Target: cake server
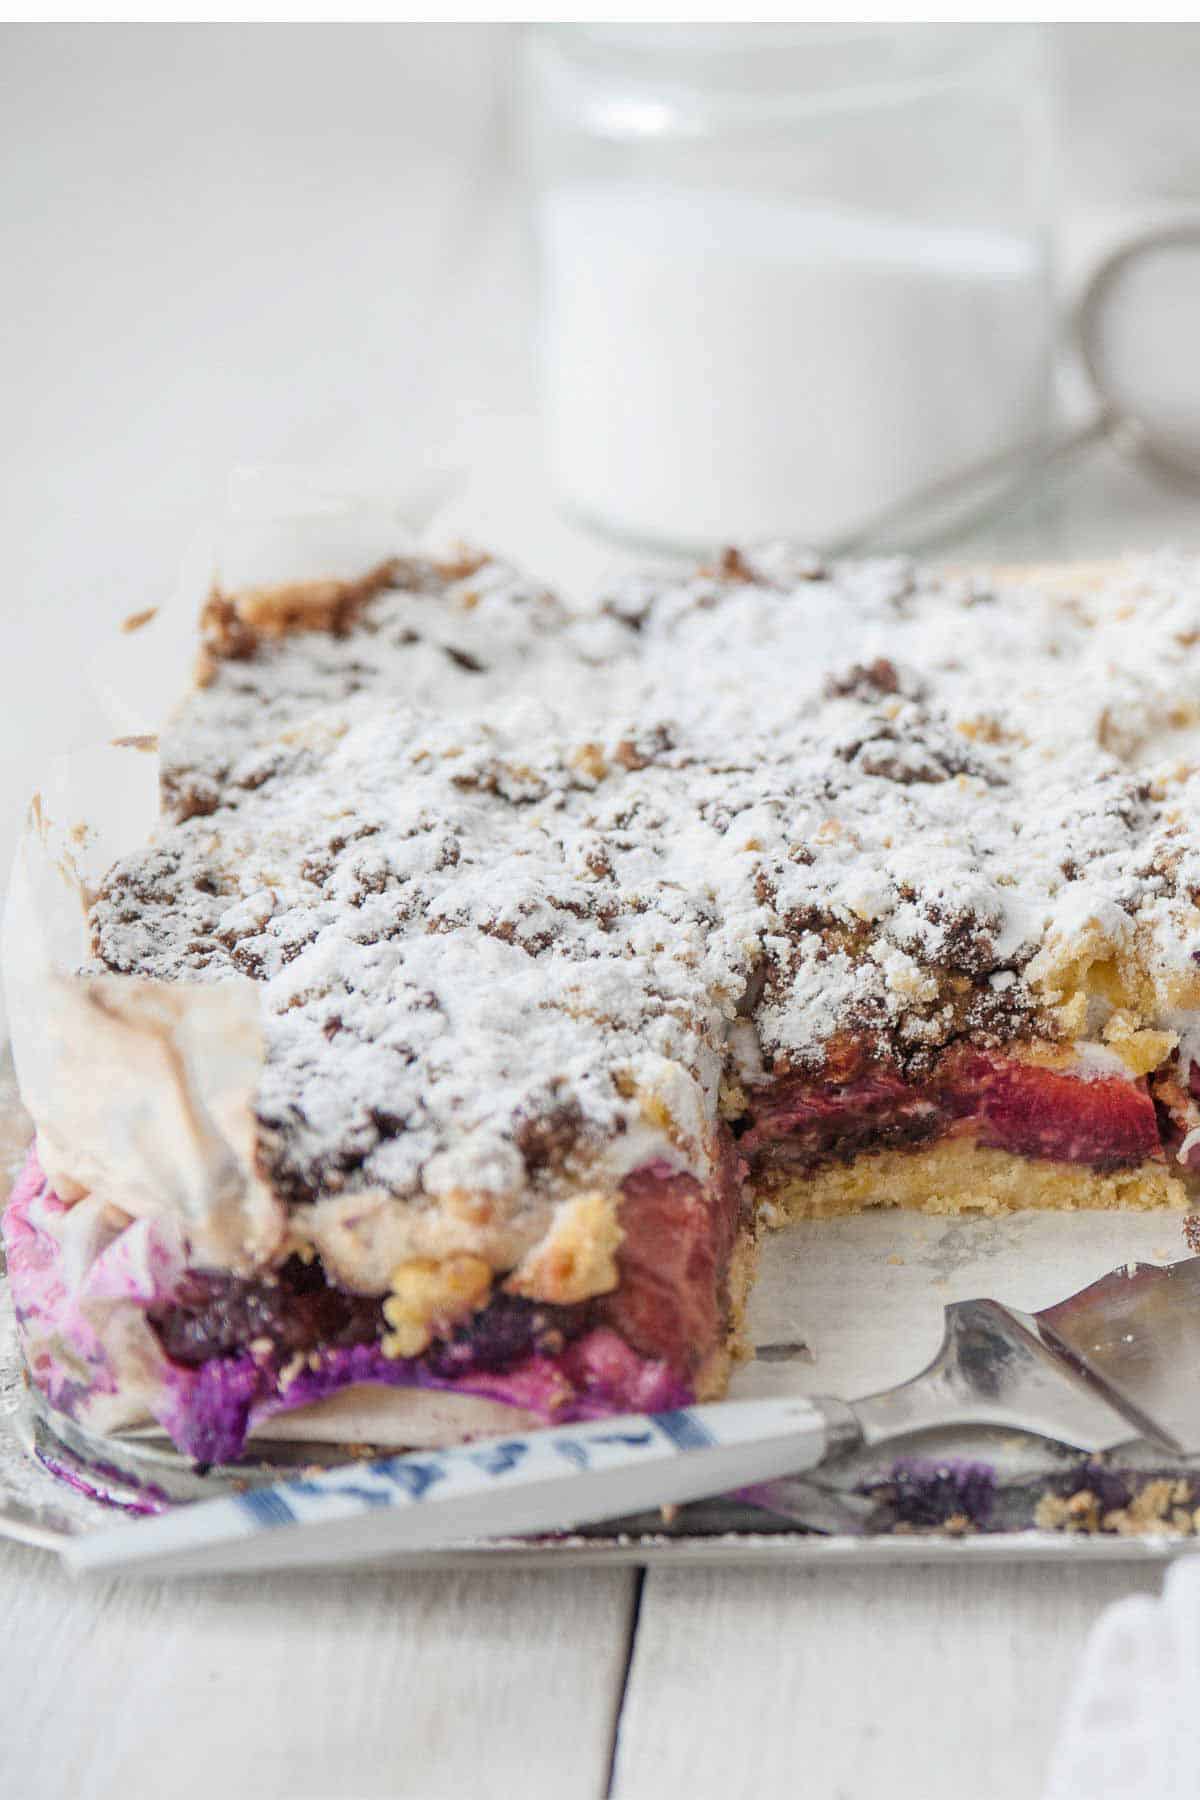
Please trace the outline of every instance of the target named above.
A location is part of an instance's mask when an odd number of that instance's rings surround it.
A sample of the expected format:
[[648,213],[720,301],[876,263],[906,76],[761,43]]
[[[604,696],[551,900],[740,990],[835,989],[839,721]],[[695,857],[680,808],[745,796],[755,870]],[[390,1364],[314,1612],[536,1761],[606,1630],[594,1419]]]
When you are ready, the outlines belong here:
[[79,1536],[61,1547],[68,1565],[79,1572],[202,1573],[330,1564],[487,1538],[565,1530],[669,1504],[684,1503],[813,1470],[829,1458],[923,1430],[972,1425],[1012,1427],[1094,1452],[1141,1437],[1176,1455],[1200,1451],[1200,1257],[1169,1265],[1126,1264],[1064,1301],[1030,1315],[985,1298],[950,1305],[941,1350],[924,1370],[904,1385],[854,1401],[799,1397],[706,1404],[658,1414],[607,1418],[467,1445],[343,1465]]

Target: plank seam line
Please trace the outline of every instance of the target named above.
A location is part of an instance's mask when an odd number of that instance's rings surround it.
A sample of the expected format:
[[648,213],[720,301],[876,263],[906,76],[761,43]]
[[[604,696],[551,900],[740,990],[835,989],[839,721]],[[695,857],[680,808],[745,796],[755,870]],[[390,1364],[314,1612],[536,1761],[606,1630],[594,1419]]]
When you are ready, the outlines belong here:
[[620,1734],[636,1646],[647,1570],[643,1565],[637,1569],[619,1689],[613,1711],[611,1738],[605,1782],[602,1792],[605,1800],[615,1800],[614,1782],[616,1777]]

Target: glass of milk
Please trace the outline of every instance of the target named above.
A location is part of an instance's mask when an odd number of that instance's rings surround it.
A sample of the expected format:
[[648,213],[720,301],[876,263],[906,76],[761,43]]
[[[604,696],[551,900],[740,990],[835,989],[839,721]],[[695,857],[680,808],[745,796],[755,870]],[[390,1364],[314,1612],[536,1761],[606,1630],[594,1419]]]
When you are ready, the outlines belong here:
[[526,41],[526,104],[540,262],[540,361],[547,462],[560,501],[577,518],[624,540],[683,551],[784,534],[820,545],[939,478],[1046,427],[1052,330],[1048,266],[1050,127],[1042,32],[1032,26],[612,26],[543,27]]

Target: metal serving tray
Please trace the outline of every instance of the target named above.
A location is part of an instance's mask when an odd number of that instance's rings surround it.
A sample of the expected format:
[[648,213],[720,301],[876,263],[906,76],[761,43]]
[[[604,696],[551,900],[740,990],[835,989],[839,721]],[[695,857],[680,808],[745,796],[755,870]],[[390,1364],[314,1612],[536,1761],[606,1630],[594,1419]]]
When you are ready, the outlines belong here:
[[[561,1537],[483,1542],[391,1560],[428,1566],[571,1563],[656,1565],[1054,1560],[1144,1560],[1200,1551],[1200,1459],[1165,1467],[1161,1453],[1139,1444],[1097,1459],[1019,1432],[980,1431],[930,1434],[823,1469],[820,1485],[797,1481],[788,1499],[795,1518],[727,1499],[683,1508],[669,1521],[656,1513]],[[759,1357],[735,1376],[734,1391],[743,1395],[824,1391],[851,1395],[884,1386],[922,1366],[940,1337],[942,1307],[950,1300],[986,1292],[1033,1311],[1126,1259],[1172,1260],[1185,1250],[1179,1214],[1039,1214],[955,1220],[877,1211],[849,1219],[807,1223],[778,1234],[767,1243],[749,1320]],[[138,1510],[171,1503],[167,1493],[203,1493],[212,1477],[198,1478],[164,1440],[141,1436],[98,1443],[36,1408],[25,1382],[6,1291],[0,1286],[0,1531],[51,1551],[67,1537],[111,1522],[113,1505]],[[241,1481],[268,1479],[281,1462],[314,1461],[313,1450],[271,1446],[271,1461],[237,1469]]]

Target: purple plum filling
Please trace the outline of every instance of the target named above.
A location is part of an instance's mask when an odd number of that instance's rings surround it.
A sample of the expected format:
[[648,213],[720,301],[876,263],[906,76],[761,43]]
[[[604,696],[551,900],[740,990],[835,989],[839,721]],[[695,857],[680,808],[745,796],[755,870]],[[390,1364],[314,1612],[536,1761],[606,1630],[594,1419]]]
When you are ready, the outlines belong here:
[[[134,1221],[116,1234],[79,1279],[57,1236],[71,1210],[52,1192],[32,1152],[3,1217],[11,1286],[30,1376],[55,1408],[88,1426],[95,1401],[121,1395],[127,1366],[150,1413],[183,1451],[204,1466],[238,1459],[252,1430],[273,1417],[321,1401],[358,1384],[461,1393],[509,1405],[551,1423],[676,1407],[692,1399],[692,1385],[664,1360],[634,1349],[594,1304],[558,1308],[499,1293],[470,1320],[410,1360],[385,1355],[380,1334],[386,1329],[380,1300],[348,1293],[329,1283],[320,1265],[293,1257],[268,1276],[246,1279],[188,1268],[147,1221]],[[157,1352],[150,1359],[129,1335],[133,1322]]]
[[[247,1280],[222,1272],[188,1271],[170,1301],[147,1312],[167,1355],[188,1368],[265,1342],[284,1359],[299,1354],[377,1344],[388,1330],[380,1298],[352,1294],[330,1283],[319,1261],[305,1262],[295,1255],[270,1275]],[[450,1376],[478,1369],[498,1369],[531,1354],[556,1354],[589,1324],[588,1307],[552,1307],[500,1292],[447,1339],[432,1344],[423,1359],[436,1374]]]
[[194,1371],[180,1370],[173,1406],[161,1421],[179,1447],[203,1466],[233,1461],[242,1453],[249,1430],[269,1417],[316,1402],[359,1384],[465,1393],[521,1408],[556,1423],[634,1411],[666,1410],[690,1402],[691,1390],[663,1364],[642,1360],[611,1330],[600,1326],[585,1333],[557,1356],[531,1354],[499,1370],[478,1366],[450,1374],[438,1370],[427,1356],[413,1360],[388,1358],[376,1344],[317,1350],[293,1379],[283,1384],[273,1363],[250,1352],[210,1359]]
[[[196,1377],[180,1385],[180,1406],[170,1427],[179,1444],[205,1465],[238,1455],[254,1414],[309,1404],[356,1383],[444,1388],[456,1385],[540,1410],[555,1399],[554,1360],[592,1324],[587,1306],[552,1307],[498,1292],[480,1312],[414,1359],[397,1359],[384,1353],[381,1340],[388,1330],[379,1298],[351,1294],[329,1283],[321,1264],[292,1257],[270,1276],[247,1280],[226,1274],[188,1270],[171,1301],[149,1310],[147,1315],[171,1361]],[[481,1385],[488,1375],[502,1379]]]

